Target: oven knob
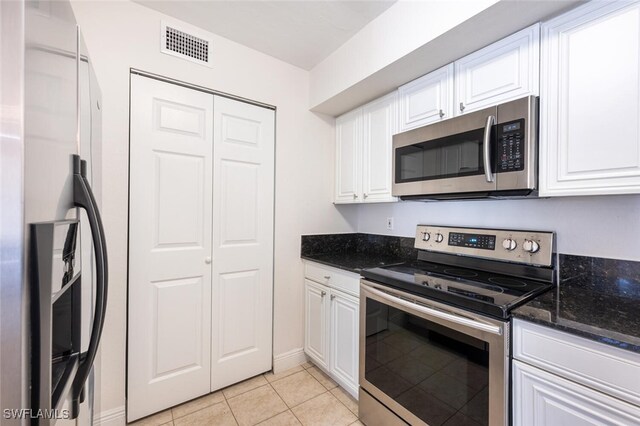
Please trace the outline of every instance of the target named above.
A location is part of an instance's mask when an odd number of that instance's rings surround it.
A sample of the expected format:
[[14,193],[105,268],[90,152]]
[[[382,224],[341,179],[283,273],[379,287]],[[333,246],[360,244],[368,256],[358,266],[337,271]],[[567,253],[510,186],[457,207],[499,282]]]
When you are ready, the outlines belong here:
[[538,243],[532,240],[525,240],[523,246],[523,250],[530,253],[535,253],[539,251],[540,247]]
[[517,246],[517,242],[514,240],[510,238],[508,239],[503,240],[502,245],[505,250],[510,251],[514,250]]
[[442,242],[444,237],[443,236],[441,233],[436,233],[435,237],[435,241],[436,243],[440,243]]
[[430,237],[430,236],[429,232],[423,231],[422,234],[423,235],[422,240],[426,242],[427,241],[429,241]]

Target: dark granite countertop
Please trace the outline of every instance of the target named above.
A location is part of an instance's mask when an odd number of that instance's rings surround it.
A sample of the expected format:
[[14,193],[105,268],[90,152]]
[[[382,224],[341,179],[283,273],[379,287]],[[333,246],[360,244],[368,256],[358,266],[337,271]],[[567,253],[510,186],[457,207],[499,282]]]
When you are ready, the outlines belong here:
[[337,254],[320,254],[304,256],[300,256],[304,259],[312,261],[356,273],[360,273],[361,270],[375,267],[401,263],[405,262],[407,260],[398,257],[380,256],[373,256],[360,253],[339,253]]
[[557,288],[512,311],[514,317],[519,318],[620,348],[640,353],[640,262],[565,255],[560,255],[560,282]]
[[414,242],[412,238],[356,233],[342,234],[308,235],[302,236],[301,258],[352,272],[358,273],[363,269],[392,264],[401,263],[410,260],[416,260],[417,252],[413,246]]

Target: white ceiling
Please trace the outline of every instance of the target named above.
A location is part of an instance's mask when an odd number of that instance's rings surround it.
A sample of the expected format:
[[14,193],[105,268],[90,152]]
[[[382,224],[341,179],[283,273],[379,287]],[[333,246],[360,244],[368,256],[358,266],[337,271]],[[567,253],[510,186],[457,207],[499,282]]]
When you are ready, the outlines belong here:
[[315,66],[367,24],[391,6],[397,0],[292,0],[284,1],[258,0],[132,0],[135,2],[229,39],[289,63],[308,70]]

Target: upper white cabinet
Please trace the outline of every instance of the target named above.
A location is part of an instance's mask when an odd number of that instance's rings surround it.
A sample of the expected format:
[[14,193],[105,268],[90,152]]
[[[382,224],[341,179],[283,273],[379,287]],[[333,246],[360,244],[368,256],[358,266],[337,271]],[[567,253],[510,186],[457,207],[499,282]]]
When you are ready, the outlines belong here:
[[519,98],[530,95],[539,95],[539,24],[535,24],[469,55],[455,62],[455,114],[458,115]]
[[453,96],[454,90],[454,65],[450,64],[430,73],[400,87],[398,91],[399,99],[399,131],[401,132],[452,117],[454,110]]
[[419,78],[399,88],[399,131],[405,131],[441,120],[530,95],[539,95],[540,24],[535,24],[469,55],[455,62]]
[[545,196],[620,194],[640,192],[640,2],[605,2],[593,1],[543,24],[542,29],[540,140],[540,195]]
[[361,172],[362,156],[362,109],[358,109],[336,118],[336,186],[335,203],[353,203],[361,201],[362,189],[362,176]]
[[397,92],[393,92],[366,105],[337,118],[336,123],[336,185],[335,204],[349,203],[388,202],[397,200],[391,195],[392,145],[392,135],[396,132],[398,119],[397,110]]
[[363,107],[363,174],[362,197],[364,202],[373,202],[396,201],[391,195],[392,175],[392,137],[397,128],[397,93],[394,92],[368,104]]

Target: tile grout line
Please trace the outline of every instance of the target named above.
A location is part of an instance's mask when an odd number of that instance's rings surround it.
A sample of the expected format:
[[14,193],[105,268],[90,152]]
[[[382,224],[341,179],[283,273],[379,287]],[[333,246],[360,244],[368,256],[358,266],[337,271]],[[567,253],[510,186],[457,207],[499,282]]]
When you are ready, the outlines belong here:
[[224,401],[229,409],[229,410],[233,417],[236,424],[236,425],[240,425],[230,404],[229,403],[228,399],[222,390],[220,390],[221,393],[223,397]]
[[[359,420],[359,414],[354,413],[348,406],[330,391],[329,391],[332,395],[336,399],[344,406],[348,409],[347,410],[356,416],[357,420]],[[340,388],[339,384],[338,387],[337,387],[333,389],[337,389]],[[357,400],[356,402],[358,402]]]

